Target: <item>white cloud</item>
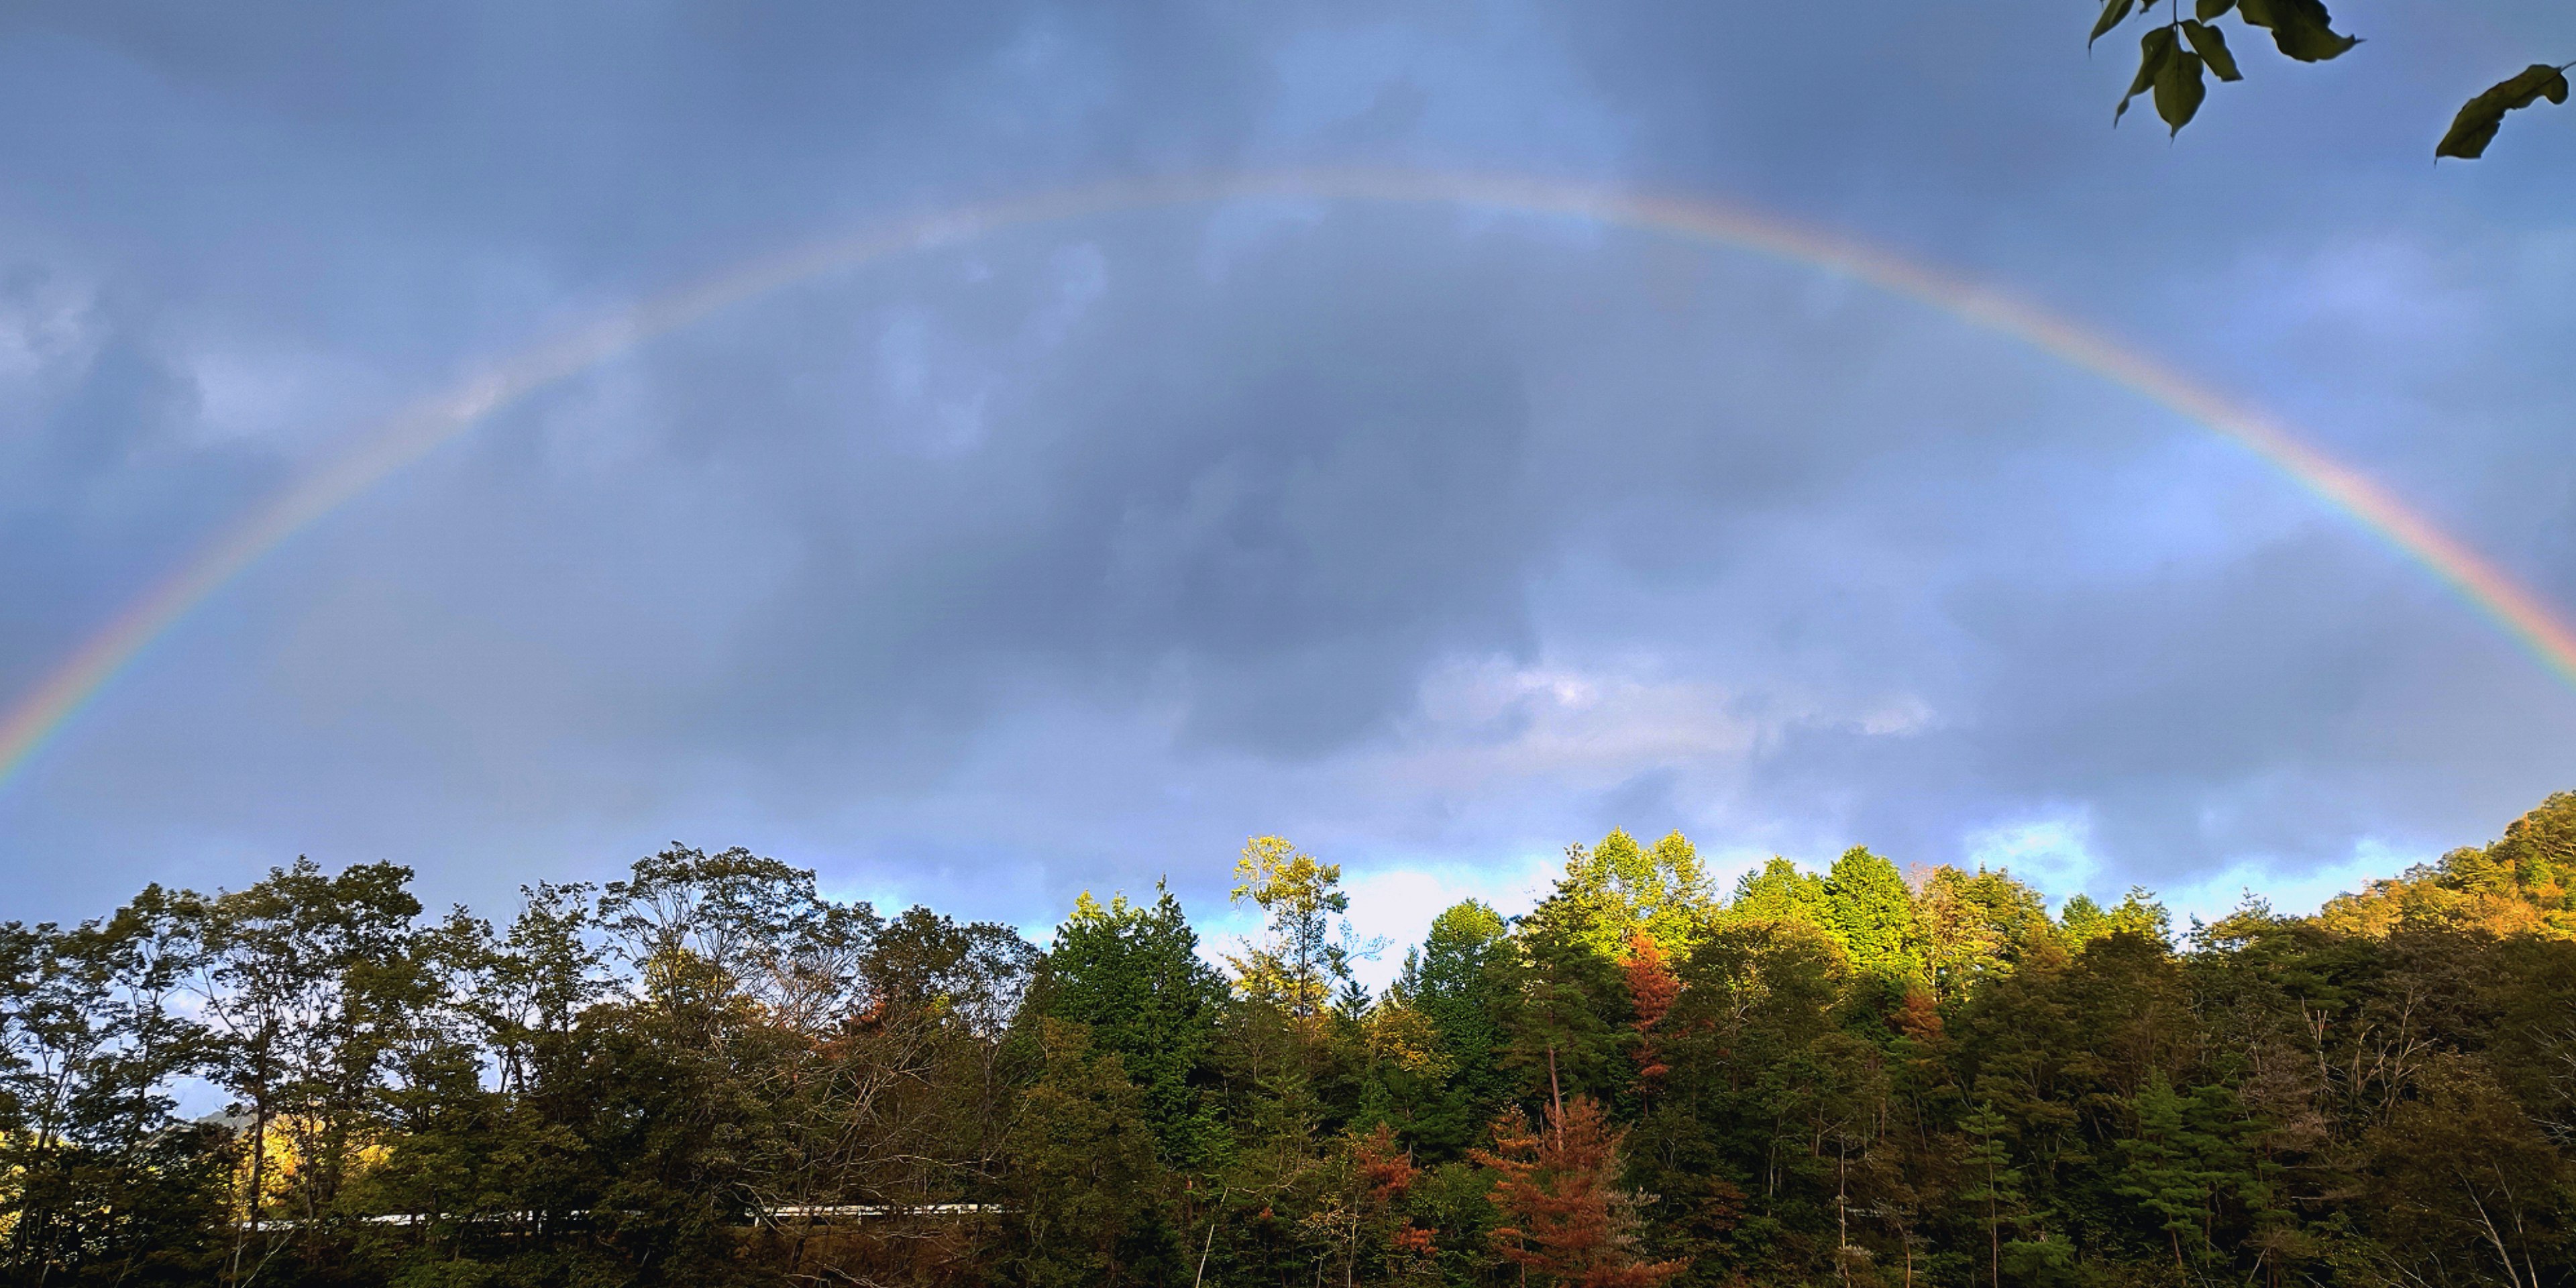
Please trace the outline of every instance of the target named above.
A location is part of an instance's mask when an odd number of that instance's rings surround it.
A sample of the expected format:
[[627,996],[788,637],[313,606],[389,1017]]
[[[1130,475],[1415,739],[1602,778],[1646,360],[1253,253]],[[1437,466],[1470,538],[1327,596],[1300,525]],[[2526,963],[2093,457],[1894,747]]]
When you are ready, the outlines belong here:
[[1963,846],[1970,866],[2010,870],[2015,876],[2039,888],[2056,902],[2077,893],[2089,893],[2100,899],[2105,892],[2090,888],[2104,867],[2091,850],[2091,827],[2082,813],[2069,813],[2023,820],[1977,831],[1968,837]]
[[1382,868],[1347,876],[1345,884],[1351,896],[1350,925],[1360,942],[1385,941],[1376,957],[1355,964],[1354,975],[1375,990],[1382,990],[1400,969],[1407,948],[1420,945],[1436,915],[1463,900],[1474,899],[1490,905],[1507,917],[1527,912],[1546,894],[1559,871],[1560,859],[1554,854],[1530,853],[1484,865],[1444,863]]
[[1453,788],[1490,783],[1497,779],[1546,778],[1562,786],[1609,786],[1645,770],[1680,762],[1736,761],[1752,749],[1760,729],[1732,711],[1732,692],[1709,682],[1561,666],[1517,667],[1490,660],[1452,663],[1429,676],[1420,690],[1418,720],[1408,728],[1392,768],[1416,785]]
[[2402,852],[2371,838],[2357,842],[2350,856],[2340,862],[2311,866],[2277,865],[2261,858],[2245,860],[2189,882],[2171,885],[2160,893],[2180,926],[2194,919],[2214,921],[2239,906],[2248,891],[2266,900],[2275,912],[2293,916],[2312,913],[2338,894],[2359,890],[2373,879],[2390,876],[2433,856]]

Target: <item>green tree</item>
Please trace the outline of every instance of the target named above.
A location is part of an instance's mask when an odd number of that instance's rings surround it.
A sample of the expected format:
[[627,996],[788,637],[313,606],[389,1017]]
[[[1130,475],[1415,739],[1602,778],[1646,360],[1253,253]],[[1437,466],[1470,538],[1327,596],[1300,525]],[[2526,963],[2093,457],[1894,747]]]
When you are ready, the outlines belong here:
[[2565,1148],[2550,1146],[2522,1107],[2499,1085],[2490,1066],[2473,1056],[2447,1054],[2427,1062],[2414,1090],[2363,1136],[2360,1220],[2369,1242],[2355,1251],[2384,1267],[2421,1275],[2448,1273],[2459,1281],[2536,1288],[2566,1273],[2576,1190]]
[[1722,1255],[1736,1271],[1772,1265],[1784,1274],[1834,1274],[1816,1253],[1815,1240],[1833,1238],[1842,1179],[1835,1165],[1842,1150],[1826,1136],[1844,1133],[1852,1089],[1875,1076],[1866,1068],[1875,1059],[1841,1041],[1851,977],[1846,958],[1822,929],[1803,921],[1746,921],[1723,923],[1677,970],[1682,987],[1658,1026],[1657,1051],[1668,1070],[1653,1114],[1640,1128],[1639,1164],[1653,1191],[1666,1196],[1671,1220],[1691,1233],[1691,1245],[1708,1273],[1723,1278],[1715,1259]]
[[2006,1234],[2017,1226],[2026,1202],[2021,1189],[2022,1173],[2014,1167],[2008,1138],[2009,1124],[1992,1104],[1981,1104],[1959,1122],[1968,1145],[1958,1156],[1965,1184],[1958,1197],[1974,1211],[1987,1237],[1988,1281],[1997,1288],[2001,1286]]
[[1183,1257],[1163,1214],[1164,1173],[1143,1096],[1115,1054],[1094,1049],[1082,1024],[1045,1019],[1036,1032],[1037,1069],[1018,1099],[1010,1130],[1011,1169],[1005,1186],[1008,1236],[1002,1261],[1009,1282],[1035,1286],[1173,1283],[1185,1276]]
[[2125,932],[2168,941],[2173,936],[2170,913],[2143,887],[2132,886],[2118,904],[2107,910],[2083,892],[2070,896],[2057,915],[2058,926],[2069,947],[2076,948],[2106,935]]
[[2037,946],[2055,942],[2055,928],[2047,915],[2043,896],[2005,871],[1980,869],[1972,875],[1947,865],[1933,869],[1917,903],[1924,958],[1936,996],[1945,1001],[1963,998],[1982,980],[2009,972]]
[[2272,1217],[2271,1190],[2257,1157],[2246,1140],[2248,1123],[2233,1094],[2226,1087],[2205,1085],[2181,1093],[2158,1071],[2129,1101],[2136,1122],[2134,1135],[2119,1144],[2123,1167],[2112,1191],[2155,1219],[2173,1258],[2177,1280],[2190,1282],[2228,1254],[2221,1237],[2240,1238]]
[[1233,900],[1253,902],[1266,916],[1265,936],[1242,956],[1229,956],[1244,995],[1274,1004],[1301,1022],[1321,1018],[1338,985],[1349,981],[1352,952],[1346,922],[1337,937],[1335,919],[1348,911],[1349,897],[1340,887],[1340,865],[1321,863],[1280,836],[1263,836],[1248,840],[1237,863]]
[[336,1202],[369,1151],[380,1146],[388,1073],[438,987],[436,973],[422,955],[414,922],[422,909],[408,889],[411,870],[392,864],[353,865],[334,875],[303,858],[242,891],[176,899],[172,910],[192,938],[196,1001],[212,1032],[212,1071],[246,1121],[242,1201],[248,1215],[226,1273],[234,1278],[252,1271],[267,1246],[266,1220],[289,1217],[301,1255],[310,1260],[334,1256],[351,1217]]
[[1849,957],[1855,971],[1884,979],[1902,981],[1925,976],[1920,950],[1921,937],[1913,894],[1892,862],[1856,846],[1838,858],[1824,881],[1824,920]]
[[1467,899],[1437,914],[1419,951],[1410,953],[1389,998],[1419,1012],[1435,1030],[1447,1070],[1445,1078],[1410,1115],[1409,1136],[1428,1158],[1441,1161],[1459,1158],[1509,1097],[1512,1082],[1502,1062],[1504,1041],[1500,1023],[1511,997],[1518,956],[1504,919],[1488,905]]
[[1622,830],[1614,830],[1594,847],[1569,846],[1564,871],[1550,897],[1551,917],[1593,950],[1609,958],[1623,957],[1635,935],[1645,933],[1674,955],[1686,954],[1715,904],[1710,882],[1692,844],[1677,830],[1648,850]]
[[1623,1051],[1633,1036],[1626,979],[1615,958],[1597,949],[1580,905],[1550,900],[1519,921],[1516,927],[1517,954],[1510,964],[1509,987],[1501,1008],[1502,1066],[1516,1076],[1520,1098],[1533,1104],[1580,1092],[1604,1099],[1617,1096],[1630,1087],[1632,1068]]
[[[676,844],[634,864],[628,879],[608,883],[601,892],[595,918],[616,953],[633,968],[650,997],[667,1011],[711,1023],[736,1003],[785,1000],[785,991],[817,982],[807,967],[816,952],[836,939],[865,940],[864,930],[834,926],[832,910],[816,892],[813,873],[737,848],[712,855]],[[847,984],[846,961],[839,982]]]
[[62,931],[53,926],[0,926],[0,1172],[9,1176],[0,1213],[11,1280],[26,1283],[164,1283],[200,1280],[211,1271],[222,1228],[232,1149],[221,1129],[177,1121],[168,1088],[174,1080],[198,1070],[206,1056],[204,1031],[171,1004],[193,962],[166,895],[156,886],[110,917]]
[[1203,1168],[1221,1148],[1222,1128],[1202,1095],[1208,1061],[1225,1000],[1223,982],[1198,954],[1198,940],[1175,897],[1159,882],[1151,905],[1130,904],[1122,894],[1104,905],[1084,893],[1061,926],[1040,966],[1035,1003],[1043,1014],[1088,1026],[1091,1048],[1115,1056],[1140,1088],[1144,1112],[1167,1165],[1187,1169]]
[[1830,924],[1829,897],[1824,879],[1803,871],[1786,859],[1774,855],[1765,865],[1740,877],[1724,913],[1728,920],[1738,922],[1795,922],[1822,928]]

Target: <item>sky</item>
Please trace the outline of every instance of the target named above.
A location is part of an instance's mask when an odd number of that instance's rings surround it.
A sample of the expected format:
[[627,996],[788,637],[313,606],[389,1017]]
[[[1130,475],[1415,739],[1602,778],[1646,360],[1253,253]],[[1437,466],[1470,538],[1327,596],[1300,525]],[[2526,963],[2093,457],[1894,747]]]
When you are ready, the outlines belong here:
[[[1170,886],[1214,925],[1243,839],[1281,833],[1347,871],[1359,930],[1401,943],[1455,897],[1526,906],[1569,843],[1682,829],[1723,874],[1777,852],[1816,866],[1861,843],[1903,864],[2005,864],[2057,896],[2149,886],[2182,911],[2222,911],[2252,887],[2289,909],[2469,843],[2576,780],[2576,693],[2419,565],[2230,441],[2027,345],[1813,267],[1557,216],[1285,197],[1102,212],[942,238],[731,305],[517,400],[296,534],[161,636],[0,788],[0,918],[94,916],[148,882],[236,888],[293,858],[410,865],[426,900],[504,910],[523,881],[606,878],[667,843],[745,847],[817,869],[831,891],[1044,929],[1082,892]],[[1104,184],[1329,168],[1506,176],[1732,203],[2044,304],[2295,427],[2561,607],[2576,613],[2576,109],[2519,114],[2482,162],[2431,164],[2431,145],[2462,98],[2532,60],[2576,57],[2576,23],[2539,0],[2337,7],[2366,43],[2333,65],[2297,66],[2255,45],[2178,140],[2142,111],[2113,127],[2129,35],[2086,52],[2084,6],[1565,4],[669,5],[13,5],[0,15],[0,701],[13,705],[175,566],[413,403],[575,327],[780,250],[935,212]]]

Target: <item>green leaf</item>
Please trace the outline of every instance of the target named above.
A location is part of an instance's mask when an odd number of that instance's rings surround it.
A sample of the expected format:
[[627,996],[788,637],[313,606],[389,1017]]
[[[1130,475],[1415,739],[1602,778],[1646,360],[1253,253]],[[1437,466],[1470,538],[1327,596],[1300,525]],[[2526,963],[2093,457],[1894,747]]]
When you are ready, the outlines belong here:
[[2220,30],[2197,20],[2185,20],[2181,25],[2190,45],[2222,81],[2231,82],[2242,80],[2241,74]]
[[2554,104],[2566,103],[2571,89],[2564,68],[2538,64],[2486,90],[2464,105],[2436,149],[2436,157],[2479,158],[2496,134],[2507,112],[2527,107],[2544,97]]
[[2088,48],[2102,36],[2111,31],[2127,18],[2135,5],[2136,0],[2106,0],[2100,15],[2088,39]]
[[2124,116],[2131,100],[2139,94],[2148,92],[2156,86],[2163,66],[2177,51],[2172,27],[2160,26],[2149,30],[2142,38],[2140,66],[2129,88],[2115,110],[2115,124]]
[[2193,118],[2204,99],[2206,92],[2202,73],[2203,61],[2198,55],[2187,51],[2176,51],[2164,60],[2155,79],[2154,99],[2159,116],[2169,125],[2171,133],[2175,134]]
[[2170,27],[2159,26],[2151,29],[2142,37],[2140,63],[2131,83],[2115,109],[2115,124],[2124,116],[2131,102],[2137,95],[2151,91],[2163,64],[2176,50]]
[[2321,0],[2239,0],[2238,13],[2250,25],[2270,29],[2278,51],[2298,61],[2315,62],[2334,59],[2360,42],[2357,38],[2338,34],[2331,29],[2331,15]]
[[2216,19],[2235,7],[2236,0],[2196,0],[2195,15],[2198,20],[2206,22]]

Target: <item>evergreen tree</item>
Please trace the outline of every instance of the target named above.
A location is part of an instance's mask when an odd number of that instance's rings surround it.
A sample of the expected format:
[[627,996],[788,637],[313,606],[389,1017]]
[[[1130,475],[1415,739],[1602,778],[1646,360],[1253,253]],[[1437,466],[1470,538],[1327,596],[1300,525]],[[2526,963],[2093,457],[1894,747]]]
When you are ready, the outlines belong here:
[[1496,1250],[1543,1285],[1588,1288],[1652,1288],[1686,1269],[1681,1261],[1649,1260],[1641,1247],[1636,1195],[1619,1187],[1621,1132],[1610,1125],[1598,1102],[1581,1095],[1548,1106],[1541,1126],[1508,1116],[1494,1124],[1494,1148],[1475,1152],[1475,1161],[1493,1174],[1493,1201],[1502,1219],[1489,1236]]
[[1824,879],[1805,872],[1786,859],[1774,855],[1764,866],[1741,877],[1724,912],[1728,920],[1738,922],[1792,922],[1821,927],[1831,925],[1829,898]]
[[2021,1187],[2022,1173],[2015,1168],[2007,1139],[2008,1122],[1990,1103],[1978,1106],[1958,1124],[1968,1143],[1958,1156],[1965,1181],[1958,1197],[1974,1211],[1986,1237],[1988,1282],[1996,1288],[2000,1288],[2007,1231],[2016,1227],[2025,1202]]
[[1037,1287],[1172,1283],[1182,1277],[1182,1251],[1165,1218],[1165,1183],[1155,1134],[1148,1124],[1143,1089],[1130,1078],[1119,1055],[1094,1049],[1086,1028],[1050,1019],[1041,1021],[1036,1035],[1037,1069],[1023,1091],[1011,1125],[1010,1154],[1015,1163],[1007,1187],[1006,1246],[1002,1260],[1011,1282]]
[[1824,922],[1842,945],[1855,970],[1874,977],[1896,981],[1913,980],[1924,973],[1913,894],[1892,862],[1857,846],[1838,857],[1824,883]]
[[1502,1024],[1518,972],[1518,951],[1501,916],[1485,904],[1468,899],[1437,914],[1418,953],[1410,954],[1392,993],[1428,1021],[1437,1036],[1447,1072],[1444,1080],[1410,1118],[1408,1137],[1428,1159],[1457,1159],[1511,1094],[1512,1079],[1504,1066]]
[[1224,998],[1224,983],[1198,954],[1198,940],[1175,896],[1160,882],[1150,905],[1131,904],[1120,894],[1104,906],[1087,893],[1080,896],[1041,964],[1035,1001],[1043,1014],[1089,1027],[1089,1048],[1118,1058],[1127,1076],[1139,1086],[1143,1111],[1167,1166],[1186,1169],[1203,1167],[1221,1147],[1222,1129],[1201,1094]]
[[2131,933],[2169,941],[2172,935],[2170,914],[2148,890],[2133,886],[2116,906],[2107,910],[2082,892],[2069,897],[2058,915],[2058,925],[2069,946],[2078,948],[2095,939],[2115,933]]

